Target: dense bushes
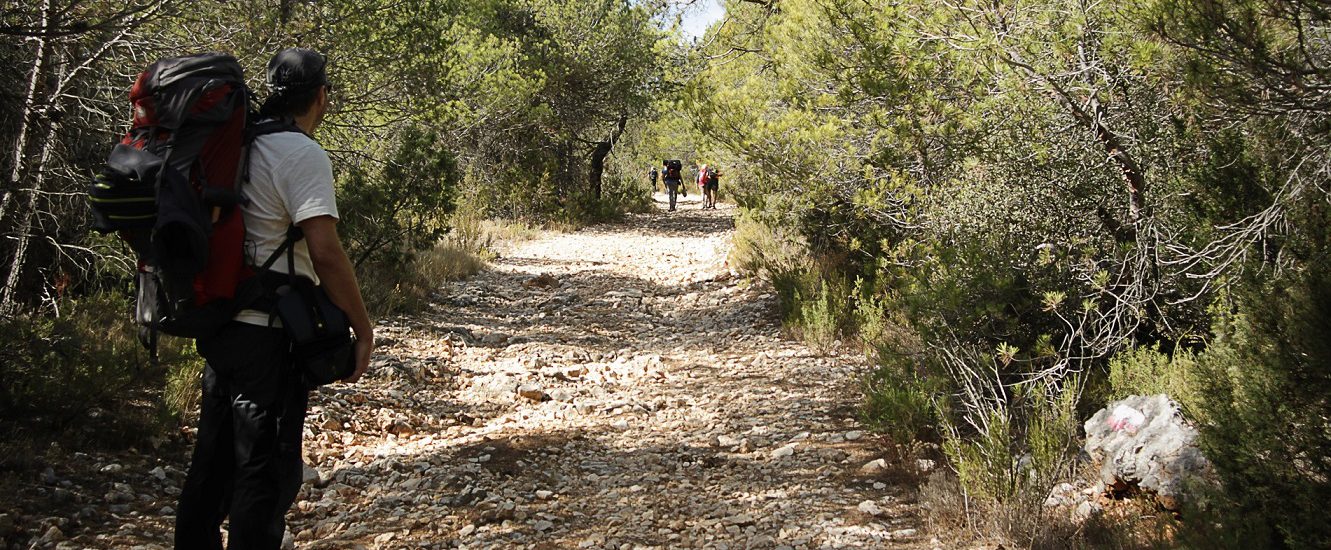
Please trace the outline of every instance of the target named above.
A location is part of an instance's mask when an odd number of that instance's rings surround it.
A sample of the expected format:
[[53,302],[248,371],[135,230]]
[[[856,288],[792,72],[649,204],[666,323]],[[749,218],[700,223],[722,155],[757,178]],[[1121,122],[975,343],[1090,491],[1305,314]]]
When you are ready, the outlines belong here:
[[935,400],[941,389],[941,379],[922,374],[914,363],[906,358],[883,363],[863,380],[864,404],[860,415],[866,425],[889,436],[894,444],[908,444],[919,439],[934,438],[938,428],[938,418]]
[[1222,498],[1235,518],[1243,518],[1230,533],[1235,543],[1250,542],[1313,549],[1331,544],[1331,528],[1321,507],[1331,496],[1331,340],[1326,337],[1331,323],[1331,283],[1324,261],[1318,261],[1301,273],[1254,288],[1239,301],[1238,314],[1223,314],[1217,324],[1215,340],[1197,359],[1198,372],[1194,405],[1200,421],[1201,445],[1225,483]]
[[[728,62],[708,67],[685,91],[700,144],[743,170],[734,264],[773,281],[792,332],[820,345],[836,339],[859,342],[880,367],[866,380],[864,418],[900,441],[929,431],[918,426],[934,421],[964,493],[1036,517],[1052,484],[1075,474],[1068,467],[1080,420],[1115,397],[1138,392],[1169,392],[1197,422],[1226,487],[1229,508],[1262,520],[1253,532],[1227,521],[1224,531],[1237,539],[1313,548],[1327,544],[1317,527],[1293,527],[1314,520],[1293,510],[1327,488],[1325,462],[1327,371],[1311,330],[1325,282],[1308,278],[1322,266],[1318,243],[1326,243],[1328,186],[1324,97],[1292,80],[1327,83],[1327,47],[1294,38],[1327,33],[1329,20],[1302,0],[1279,0],[1263,11],[1244,2],[1158,1],[1096,5],[1058,1],[1033,4],[791,1],[777,8],[744,3],[731,7],[731,24],[713,31],[711,54]],[[1008,533],[1028,545],[1032,534]]]
[[340,180],[337,199],[340,206],[339,232],[347,242],[347,252],[354,265],[361,266],[370,260],[392,269],[401,267],[411,262],[414,252],[433,246],[449,230],[445,222],[455,206],[459,175],[452,154],[440,146],[438,135],[416,126],[408,126],[399,130],[391,146],[391,154],[378,166],[350,165]]

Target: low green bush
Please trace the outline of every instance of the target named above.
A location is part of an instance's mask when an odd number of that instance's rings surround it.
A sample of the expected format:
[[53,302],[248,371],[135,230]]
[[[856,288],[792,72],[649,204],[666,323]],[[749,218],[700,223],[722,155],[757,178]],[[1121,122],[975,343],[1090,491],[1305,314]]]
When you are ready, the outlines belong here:
[[384,164],[351,164],[339,180],[337,203],[343,205],[339,227],[350,258],[357,267],[377,262],[391,269],[410,264],[416,252],[430,248],[444,236],[449,228],[443,222],[454,208],[460,176],[454,156],[439,144],[439,135],[417,126],[406,126],[397,130],[388,146],[393,149]]
[[790,320],[799,338],[815,349],[824,351],[832,349],[845,333],[850,320],[850,309],[847,303],[849,299],[847,292],[838,285],[826,282],[805,278],[797,290],[795,298],[795,310],[799,314]]
[[[938,400],[938,415],[943,433],[943,449],[962,489],[969,499],[974,499],[986,510],[998,510],[1007,519],[998,525],[1007,539],[1030,545],[1047,535],[1045,498],[1054,486],[1073,477],[1074,459],[1079,450],[1080,422],[1076,411],[1083,384],[1076,376],[1061,381],[1033,380],[1010,384],[983,375],[998,372],[982,364],[973,364],[971,382],[963,384],[957,400]],[[967,360],[972,362],[998,360],[973,353]],[[959,373],[965,365],[956,365],[952,370]]]
[[798,237],[788,230],[775,228],[759,219],[758,215],[748,210],[742,210],[735,220],[735,229],[732,239],[732,245],[727,261],[730,266],[743,273],[770,279],[780,290],[782,286],[777,280],[795,276],[810,269],[811,262]]
[[1109,400],[1119,399],[1132,395],[1144,395],[1165,394],[1180,404],[1191,418],[1198,412],[1197,406],[1204,398],[1199,389],[1197,355],[1190,350],[1179,348],[1172,355],[1161,352],[1157,345],[1150,347],[1138,347],[1119,352],[1110,359],[1108,367]]
[[[167,365],[166,378],[163,391],[163,402],[169,412],[176,418],[182,418],[195,414],[198,410],[201,397],[201,377],[206,364],[203,358],[194,353],[183,354],[180,359]],[[192,350],[192,344],[188,347]]]
[[376,317],[388,315],[420,312],[429,304],[431,296],[444,282],[459,280],[469,277],[484,268],[485,262],[478,252],[464,248],[448,240],[443,240],[431,249],[420,252],[405,266],[397,266],[378,263],[362,266],[358,273],[364,300],[372,316]]
[[3,436],[31,444],[40,439],[73,437],[78,445],[130,446],[161,433],[171,422],[194,412],[199,392],[198,375],[204,362],[196,355],[192,341],[163,336],[159,344],[159,364],[151,366],[148,353],[138,341],[136,326],[131,323],[130,300],[122,294],[106,292],[84,297],[62,299],[58,304],[59,316],[53,312],[19,316],[0,321],[0,418],[4,425]]
[[867,376],[862,384],[864,396],[860,417],[864,424],[874,430],[885,434],[897,445],[908,445],[918,439],[926,438],[937,426],[934,401],[941,386],[936,379],[922,376],[908,358],[902,357],[895,362],[882,364]]
[[135,337],[135,328],[131,325],[128,307],[123,298],[104,294],[62,304],[60,316],[40,315],[22,316],[3,321],[0,330],[0,404],[0,417],[10,418],[52,415],[53,420],[68,421],[127,386],[136,378],[144,375],[148,356]]

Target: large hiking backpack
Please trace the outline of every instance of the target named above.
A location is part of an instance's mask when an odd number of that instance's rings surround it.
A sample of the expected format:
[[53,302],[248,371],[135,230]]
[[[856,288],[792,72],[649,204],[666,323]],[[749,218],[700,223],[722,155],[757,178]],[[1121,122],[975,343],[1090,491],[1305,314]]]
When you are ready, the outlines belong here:
[[669,160],[666,164],[667,167],[665,179],[682,180],[682,162],[679,160]]
[[145,345],[154,348],[157,332],[193,338],[214,333],[233,316],[238,283],[254,274],[244,255],[245,230],[239,204],[246,144],[250,130],[249,94],[239,62],[228,54],[211,53],[158,60],[139,75],[129,95],[134,108],[131,127],[109,156],[104,170],[96,177],[89,192],[96,230],[104,233],[117,232],[134,250],[138,260],[136,319]]

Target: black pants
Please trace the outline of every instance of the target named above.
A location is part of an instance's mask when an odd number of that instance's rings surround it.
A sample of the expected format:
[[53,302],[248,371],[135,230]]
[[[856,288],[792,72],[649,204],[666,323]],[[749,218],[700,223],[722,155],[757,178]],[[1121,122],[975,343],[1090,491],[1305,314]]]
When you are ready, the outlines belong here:
[[197,340],[196,347],[207,363],[202,380],[203,394],[196,447],[179,502],[176,521],[175,544],[176,550],[221,550],[220,524],[229,516],[228,549],[279,549],[285,529],[285,513],[293,503],[302,481],[302,432],[309,394],[289,360],[287,339],[282,330],[232,322],[214,336]]
[[680,187],[680,182],[676,181],[666,181],[665,184],[667,190],[669,202],[669,210],[673,212],[676,208],[677,195]]

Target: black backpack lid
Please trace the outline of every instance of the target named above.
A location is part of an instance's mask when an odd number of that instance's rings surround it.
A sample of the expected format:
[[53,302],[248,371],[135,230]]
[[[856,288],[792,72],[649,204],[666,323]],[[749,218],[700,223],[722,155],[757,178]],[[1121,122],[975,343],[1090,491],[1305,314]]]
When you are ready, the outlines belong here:
[[208,78],[240,83],[244,82],[242,68],[236,58],[228,54],[216,52],[161,59],[149,67],[150,79],[147,86],[154,92],[188,79],[197,78]]

